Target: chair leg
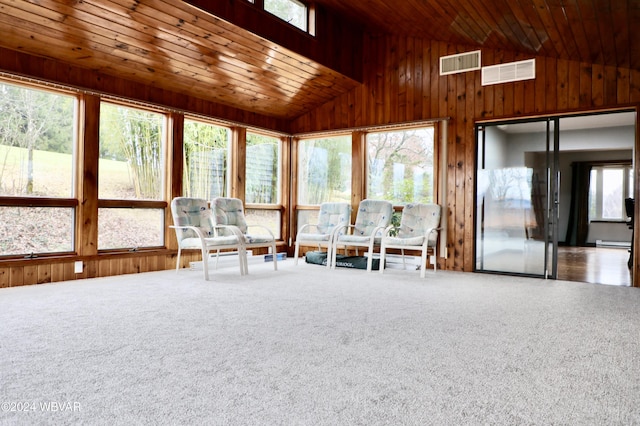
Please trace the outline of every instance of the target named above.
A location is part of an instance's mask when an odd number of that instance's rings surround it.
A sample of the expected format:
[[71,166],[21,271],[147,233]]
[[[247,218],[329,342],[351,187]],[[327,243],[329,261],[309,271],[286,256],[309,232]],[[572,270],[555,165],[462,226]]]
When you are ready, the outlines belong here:
[[274,267],[274,271],[277,271],[277,257],[276,246],[275,241],[272,246],[273,262]]
[[404,249],[401,249],[401,252],[403,264],[403,269],[406,270],[406,265],[405,254]]
[[330,266],[330,260],[332,257],[332,252],[333,252],[332,248],[332,244],[329,242],[327,245],[327,268],[331,267]]
[[294,255],[294,265],[297,265],[298,263],[299,247],[299,243],[296,239]]
[[437,269],[437,246],[436,246],[433,251],[434,263],[434,273]]
[[382,274],[384,273],[384,268],[386,252],[386,246],[382,245],[381,244],[380,253],[380,258],[379,273]]
[[427,253],[427,247],[423,248],[421,258],[420,273],[420,277],[423,278],[425,277],[425,273],[427,266],[426,267]]
[[181,249],[179,246],[178,251],[176,265],[176,273],[178,273],[179,269],[181,253]]
[[332,250],[331,257],[327,256],[328,267],[332,268],[330,269],[335,269],[336,258],[337,250],[337,242],[333,244],[333,248]]
[[203,249],[202,252],[202,257],[204,276],[204,277],[207,282],[209,279],[209,267],[208,262],[209,254],[208,250]]
[[369,250],[369,255],[367,261],[367,272],[371,272],[372,271],[373,255],[373,250],[374,250],[373,246],[370,246],[368,250]]
[[248,274],[247,258],[246,254],[246,250],[242,248],[238,248],[239,265],[241,276]]

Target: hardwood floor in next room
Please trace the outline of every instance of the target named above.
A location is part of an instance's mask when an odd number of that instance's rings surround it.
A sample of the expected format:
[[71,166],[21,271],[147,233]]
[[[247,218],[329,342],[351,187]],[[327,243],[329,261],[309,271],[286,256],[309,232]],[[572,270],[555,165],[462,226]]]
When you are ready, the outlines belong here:
[[597,284],[631,286],[631,272],[626,264],[629,258],[628,249],[618,248],[588,247],[558,247],[558,279],[570,281],[579,281]]

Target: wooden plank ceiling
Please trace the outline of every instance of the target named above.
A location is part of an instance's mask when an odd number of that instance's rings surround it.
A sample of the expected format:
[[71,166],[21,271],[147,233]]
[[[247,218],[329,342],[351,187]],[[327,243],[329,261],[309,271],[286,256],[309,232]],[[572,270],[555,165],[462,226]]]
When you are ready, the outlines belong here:
[[634,69],[640,69],[640,36],[637,32],[640,22],[640,1],[634,0],[420,0],[389,1],[385,0],[355,1],[332,0],[315,0],[318,4],[360,23],[370,32],[379,33],[401,34],[464,45],[483,47],[524,53]]
[[269,116],[287,119],[298,116],[353,88],[358,83],[353,80],[264,39],[176,0],[44,0],[40,1],[0,0],[0,47],[56,59],[101,72]]
[[[348,91],[359,83],[351,79],[224,21],[193,8],[178,0],[0,0],[0,47],[52,58],[116,76],[277,118],[292,119]],[[372,33],[389,33],[443,41],[471,47],[485,47],[600,64],[640,69],[640,36],[634,33],[640,25],[640,0],[448,0],[371,0],[367,1],[315,0],[319,6],[360,24]]]

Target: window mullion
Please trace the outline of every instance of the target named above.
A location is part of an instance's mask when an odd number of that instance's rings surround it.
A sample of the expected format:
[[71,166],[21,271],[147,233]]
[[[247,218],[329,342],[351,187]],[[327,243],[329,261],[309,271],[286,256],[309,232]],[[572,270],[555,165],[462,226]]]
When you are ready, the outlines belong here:
[[596,170],[596,216],[599,220],[603,218],[603,169],[599,166]]
[[82,256],[91,256],[97,253],[98,224],[96,219],[98,215],[98,184],[96,171],[99,163],[99,120],[101,103],[99,96],[84,94],[81,100],[80,117],[79,152],[77,162],[77,193],[79,197],[79,205],[76,217],[76,231],[75,236],[77,253]]

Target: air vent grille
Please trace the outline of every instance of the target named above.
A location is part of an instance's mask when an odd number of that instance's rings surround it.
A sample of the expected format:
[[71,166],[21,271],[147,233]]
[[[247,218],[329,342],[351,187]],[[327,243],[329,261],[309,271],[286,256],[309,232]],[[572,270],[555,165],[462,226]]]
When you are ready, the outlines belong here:
[[440,57],[440,75],[445,75],[469,71],[481,69],[481,50]]
[[529,59],[531,60],[520,61],[484,67],[482,69],[482,85],[488,85],[532,79],[535,79],[535,59]]

